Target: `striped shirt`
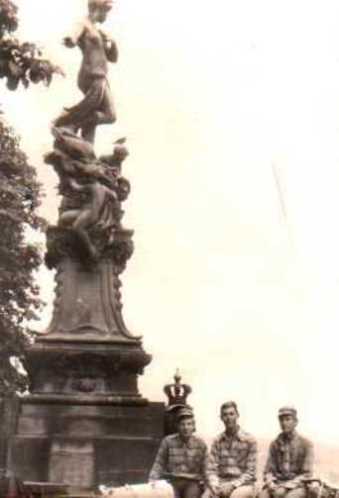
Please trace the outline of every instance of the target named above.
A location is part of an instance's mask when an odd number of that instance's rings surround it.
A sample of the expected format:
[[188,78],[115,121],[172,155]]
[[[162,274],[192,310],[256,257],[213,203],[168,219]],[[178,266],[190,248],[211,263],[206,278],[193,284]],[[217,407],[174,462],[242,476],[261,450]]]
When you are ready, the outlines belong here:
[[154,463],[149,476],[150,481],[160,479],[166,474],[188,474],[199,479],[203,479],[205,475],[205,467],[207,456],[207,446],[203,440],[193,435],[190,438],[187,442],[183,441],[177,433],[164,438],[161,443]]
[[226,434],[226,432],[221,433],[213,442],[208,460],[206,475],[208,483],[213,486],[217,486],[220,482],[225,481],[232,483],[236,487],[253,484],[256,480],[257,450],[256,440],[249,434],[243,431],[239,428],[237,432],[231,436]]
[[288,438],[281,433],[270,445],[268,457],[264,473],[264,479],[266,483],[284,481],[282,482],[290,481],[289,485],[296,487],[301,485],[304,479],[312,476],[314,456],[312,443],[308,440],[295,432]]

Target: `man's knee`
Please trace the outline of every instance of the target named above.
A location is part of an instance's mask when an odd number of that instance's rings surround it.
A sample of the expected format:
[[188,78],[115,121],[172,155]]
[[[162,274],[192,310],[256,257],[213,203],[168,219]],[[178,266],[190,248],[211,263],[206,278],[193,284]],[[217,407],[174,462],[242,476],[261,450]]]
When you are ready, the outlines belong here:
[[212,493],[210,489],[207,487],[205,487],[202,491],[201,498],[214,498]]
[[307,498],[318,498],[321,493],[321,484],[317,482],[315,482],[310,485],[307,485],[306,488],[306,492]]
[[189,483],[186,487],[183,494],[183,498],[200,498],[201,495],[203,491],[202,487],[196,482],[191,482],[193,483]]
[[287,489],[282,486],[279,486],[273,490],[271,494],[272,497],[275,498],[285,498],[285,497],[287,494]]
[[237,488],[231,493],[230,498],[254,498],[255,494],[255,487],[252,485],[245,485]]
[[267,488],[263,489],[262,488],[258,494],[258,498],[271,498],[271,494]]
[[300,487],[293,489],[287,492],[286,498],[306,498],[307,494],[306,492],[306,488],[304,486],[300,486]]

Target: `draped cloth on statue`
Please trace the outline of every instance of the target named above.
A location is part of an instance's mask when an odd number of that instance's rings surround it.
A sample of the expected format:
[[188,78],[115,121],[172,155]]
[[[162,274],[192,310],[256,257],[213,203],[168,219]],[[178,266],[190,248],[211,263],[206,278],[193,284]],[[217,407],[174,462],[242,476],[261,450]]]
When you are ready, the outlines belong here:
[[108,81],[106,77],[93,77],[84,87],[85,98],[72,107],[65,108],[65,112],[54,122],[54,127],[73,126],[76,128],[80,128],[83,124],[87,122],[89,123],[95,121],[96,111],[97,111],[104,107],[107,102],[108,96],[110,93],[110,89]]

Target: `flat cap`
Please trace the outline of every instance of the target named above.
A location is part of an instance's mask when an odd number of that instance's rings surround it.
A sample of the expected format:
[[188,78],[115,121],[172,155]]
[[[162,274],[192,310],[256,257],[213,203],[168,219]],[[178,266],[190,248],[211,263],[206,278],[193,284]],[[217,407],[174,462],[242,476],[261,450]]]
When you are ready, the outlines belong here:
[[294,407],[290,406],[285,406],[281,408],[280,408],[278,412],[278,416],[279,418],[285,415],[291,415],[295,417],[297,417],[297,411]]
[[188,407],[184,407],[179,410],[176,417],[177,421],[178,421],[184,418],[194,418],[193,410],[192,409]]

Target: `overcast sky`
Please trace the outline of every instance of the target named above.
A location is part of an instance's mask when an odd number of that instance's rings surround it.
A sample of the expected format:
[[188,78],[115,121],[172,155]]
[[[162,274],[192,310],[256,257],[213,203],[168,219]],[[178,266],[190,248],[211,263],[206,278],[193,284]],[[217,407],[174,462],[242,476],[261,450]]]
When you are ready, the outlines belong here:
[[[276,409],[290,402],[299,409],[300,431],[316,440],[339,444],[339,399],[337,395],[339,314],[339,7],[337,0],[198,0],[119,0],[104,27],[117,41],[120,51],[120,62],[111,69],[110,79],[118,114],[118,123],[98,130],[97,152],[108,153],[114,139],[127,135],[130,152],[124,171],[132,184],[132,193],[126,204],[125,227],[135,229],[135,253],[123,278],[124,317],[131,331],[144,336],[144,347],[155,356],[140,383],[142,393],[152,400],[163,400],[162,386],[171,379],[177,366],[194,391],[190,400],[195,408],[200,432],[209,436],[222,429],[218,419],[219,404],[231,398],[239,403],[242,426],[258,436],[273,437],[277,430]],[[20,0],[22,37],[39,43],[53,60],[64,68],[68,78],[56,78],[49,90],[38,86],[30,91],[1,95],[8,118],[22,136],[23,147],[37,168],[46,193],[42,212],[53,224],[57,212],[56,175],[41,159],[51,146],[49,124],[63,106],[75,103],[80,95],[75,85],[81,53],[61,46],[61,39],[86,11],[84,0]],[[46,327],[50,317],[54,283],[52,274],[45,269],[40,276],[43,297],[48,301],[40,328]]]

